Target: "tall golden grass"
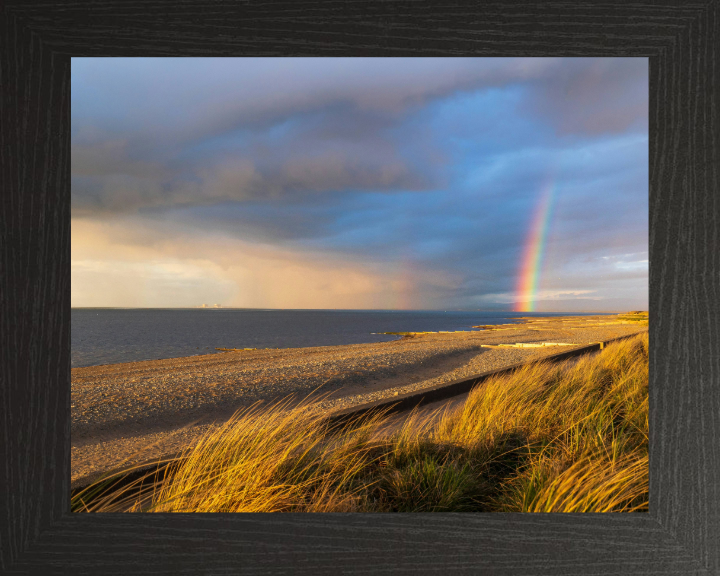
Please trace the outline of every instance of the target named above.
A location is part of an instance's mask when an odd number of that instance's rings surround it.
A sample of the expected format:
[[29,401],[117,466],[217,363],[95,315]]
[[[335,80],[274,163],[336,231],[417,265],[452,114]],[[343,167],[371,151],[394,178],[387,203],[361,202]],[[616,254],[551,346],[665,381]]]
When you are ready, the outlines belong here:
[[598,354],[559,364],[532,364],[505,376],[491,378],[473,390],[459,409],[421,416],[414,411],[399,428],[388,432],[389,419],[381,412],[336,428],[307,405],[291,407],[286,402],[266,407],[258,405],[241,412],[136,491],[125,486],[114,490],[92,488],[72,498],[75,511],[217,512],[512,511],[535,512],[627,512],[648,510],[648,333],[608,346]]

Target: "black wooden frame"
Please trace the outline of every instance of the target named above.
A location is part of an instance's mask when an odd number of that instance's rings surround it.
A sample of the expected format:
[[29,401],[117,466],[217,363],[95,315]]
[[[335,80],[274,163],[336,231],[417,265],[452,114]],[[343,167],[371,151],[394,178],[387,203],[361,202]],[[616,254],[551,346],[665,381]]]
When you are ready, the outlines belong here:
[[[14,0],[0,5],[0,111],[0,241],[2,272],[0,279],[0,572],[14,574],[301,574],[430,573],[559,575],[580,574],[720,574],[720,240],[718,231],[720,150],[720,19],[717,0],[688,1],[496,3],[407,1],[397,2],[173,0],[24,3]],[[492,514],[74,515],[69,513],[70,247],[70,56],[206,55],[434,55],[636,56],[650,58],[650,259],[651,365],[650,512],[646,514]]]

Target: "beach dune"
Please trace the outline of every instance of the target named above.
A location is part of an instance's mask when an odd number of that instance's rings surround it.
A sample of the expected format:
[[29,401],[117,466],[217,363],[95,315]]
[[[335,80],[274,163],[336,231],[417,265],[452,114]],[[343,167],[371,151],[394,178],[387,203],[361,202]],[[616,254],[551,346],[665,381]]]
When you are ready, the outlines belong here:
[[73,487],[86,483],[103,472],[123,465],[145,461],[185,449],[215,425],[231,416],[237,409],[258,402],[269,402],[292,395],[299,400],[310,395],[318,399],[317,409],[328,412],[444,383],[557,353],[558,346],[526,347],[482,347],[488,345],[524,343],[564,343],[563,350],[646,330],[646,326],[623,321],[621,317],[584,317],[533,318],[524,323],[498,326],[466,332],[415,334],[393,342],[307,348],[235,351],[201,356],[98,366],[72,369],[71,450]]

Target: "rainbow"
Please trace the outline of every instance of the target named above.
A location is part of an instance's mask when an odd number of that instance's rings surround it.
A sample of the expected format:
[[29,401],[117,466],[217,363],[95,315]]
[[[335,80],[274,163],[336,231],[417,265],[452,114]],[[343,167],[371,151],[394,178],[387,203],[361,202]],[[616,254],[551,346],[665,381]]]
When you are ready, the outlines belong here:
[[538,283],[541,270],[549,222],[551,218],[552,206],[555,194],[555,178],[550,177],[541,190],[540,199],[537,205],[524,248],[516,291],[515,311],[535,311]]

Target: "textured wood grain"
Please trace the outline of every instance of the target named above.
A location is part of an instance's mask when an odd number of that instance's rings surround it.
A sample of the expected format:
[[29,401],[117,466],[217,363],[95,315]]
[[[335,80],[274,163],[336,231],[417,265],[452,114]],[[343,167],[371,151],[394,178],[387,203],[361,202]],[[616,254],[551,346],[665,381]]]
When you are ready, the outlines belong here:
[[718,234],[718,165],[720,149],[718,145],[719,70],[718,3],[711,3],[700,17],[689,23],[655,63],[658,70],[651,79],[651,116],[655,129],[651,137],[650,256],[650,303],[655,322],[652,330],[651,379],[651,513],[713,573],[720,571],[719,553],[720,483],[717,479],[720,462],[720,358],[717,347],[720,324],[720,244]]
[[[718,2],[509,3],[505,4],[348,1],[312,2],[138,1],[121,3],[101,0],[90,3],[6,3],[0,6],[0,72],[1,94],[0,177],[1,331],[0,366],[0,572],[51,574],[434,574],[719,574],[720,568],[720,354],[719,121]],[[251,55],[484,55],[641,56],[651,58],[650,222],[651,382],[651,513],[620,515],[204,515],[69,515],[69,230],[70,56],[167,55]]]

